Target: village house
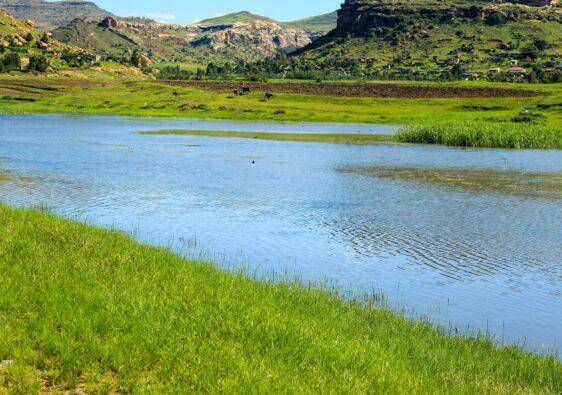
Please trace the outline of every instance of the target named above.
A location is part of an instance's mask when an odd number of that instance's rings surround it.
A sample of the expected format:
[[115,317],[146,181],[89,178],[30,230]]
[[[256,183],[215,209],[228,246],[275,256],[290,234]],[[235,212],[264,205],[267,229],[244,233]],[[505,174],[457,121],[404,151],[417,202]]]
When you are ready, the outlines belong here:
[[513,75],[525,75],[527,72],[528,71],[524,68],[516,66],[509,68],[508,72]]

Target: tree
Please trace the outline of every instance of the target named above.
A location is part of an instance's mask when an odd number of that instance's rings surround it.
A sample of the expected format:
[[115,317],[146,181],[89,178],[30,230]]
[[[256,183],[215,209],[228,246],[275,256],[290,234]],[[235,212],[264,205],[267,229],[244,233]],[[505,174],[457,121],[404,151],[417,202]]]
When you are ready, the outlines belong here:
[[539,51],[543,51],[547,49],[549,45],[549,43],[545,40],[541,39],[538,39],[534,40],[534,45]]
[[44,56],[40,55],[35,55],[30,57],[28,68],[31,71],[45,72],[48,68],[49,67],[49,63],[48,59]]
[[529,83],[534,84],[538,82],[537,75],[537,74],[534,70],[529,74],[528,79]]
[[496,12],[493,13],[486,16],[485,20],[487,24],[493,26],[502,24],[504,21],[503,17],[500,13]]
[[21,58],[19,54],[15,52],[11,52],[7,54],[3,57],[2,63],[3,65],[5,70],[20,70],[22,65],[22,63]]
[[131,65],[135,66],[136,67],[141,67],[142,65],[142,60],[143,62],[142,56],[139,50],[137,49],[135,49],[132,54],[131,57],[130,61]]
[[480,13],[480,9],[477,6],[473,5],[467,10],[466,14],[468,18],[470,18],[474,19],[478,17]]
[[213,64],[215,63],[209,63],[206,71],[207,77],[212,79],[216,77],[218,73],[218,68]]
[[534,59],[535,59],[539,56],[538,55],[536,50],[537,49],[531,46],[524,48],[521,52],[521,59],[524,59],[528,57]]
[[459,80],[463,78],[466,72],[464,66],[460,64],[456,64],[452,66],[451,73],[450,73],[452,78],[456,80]]

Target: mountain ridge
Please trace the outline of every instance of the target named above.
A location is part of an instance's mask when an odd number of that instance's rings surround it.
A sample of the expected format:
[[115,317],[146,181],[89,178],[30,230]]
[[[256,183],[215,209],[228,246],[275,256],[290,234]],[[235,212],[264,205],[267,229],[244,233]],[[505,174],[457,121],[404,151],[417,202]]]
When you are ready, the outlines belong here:
[[32,20],[39,30],[50,31],[68,25],[73,19],[80,18],[91,21],[101,20],[107,17],[115,17],[113,14],[97,6],[94,2],[86,1],[59,1],[31,0],[0,0],[0,7],[14,17],[21,20]]

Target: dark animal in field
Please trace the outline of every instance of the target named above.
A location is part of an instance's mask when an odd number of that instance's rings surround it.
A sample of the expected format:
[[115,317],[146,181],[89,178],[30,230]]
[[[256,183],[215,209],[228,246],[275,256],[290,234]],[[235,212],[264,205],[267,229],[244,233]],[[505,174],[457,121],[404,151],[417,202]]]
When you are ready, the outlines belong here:
[[240,96],[240,91],[237,89],[236,88],[233,92],[234,95],[236,96]]
[[172,94],[174,95],[172,96],[177,96],[180,94],[176,91],[175,90]]
[[251,88],[249,87],[242,87],[242,94],[249,94],[251,92]]
[[271,100],[274,96],[273,94],[269,93],[265,93],[265,99],[267,100]]

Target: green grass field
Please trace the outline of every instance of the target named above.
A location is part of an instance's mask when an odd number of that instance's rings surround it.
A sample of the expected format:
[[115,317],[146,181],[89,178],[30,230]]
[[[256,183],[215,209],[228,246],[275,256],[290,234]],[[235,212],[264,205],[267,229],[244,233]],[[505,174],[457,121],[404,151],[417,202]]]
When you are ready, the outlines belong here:
[[[73,74],[69,77],[52,77],[14,76],[0,78],[0,112],[5,113],[54,113],[105,114],[143,116],[204,118],[250,120],[318,122],[376,123],[406,125],[433,122],[468,121],[509,121],[525,109],[540,112],[545,118],[540,122],[558,127],[562,124],[562,114],[560,107],[562,100],[562,84],[548,85],[515,85],[520,88],[540,90],[545,95],[527,98],[437,99],[382,99],[348,98],[290,94],[276,94],[272,100],[263,101],[263,93],[234,97],[228,94],[220,94],[188,87],[174,87],[152,81],[132,80],[125,76],[111,78],[101,70]],[[456,83],[461,86],[506,86],[487,83]],[[45,86],[57,84],[57,90],[46,90]],[[19,90],[15,93],[3,93],[2,89]],[[87,88],[79,84],[90,83]],[[17,88],[12,84],[21,84]]]
[[515,347],[499,348],[486,340],[446,334],[423,322],[406,320],[374,303],[344,301],[330,292],[292,283],[270,283],[251,279],[243,273],[226,273],[207,263],[183,259],[166,250],[138,244],[123,234],[63,220],[44,213],[0,207],[0,392],[17,393],[72,390],[97,393],[118,392],[266,392],[321,393],[561,393],[562,364],[556,359],[526,353]]

